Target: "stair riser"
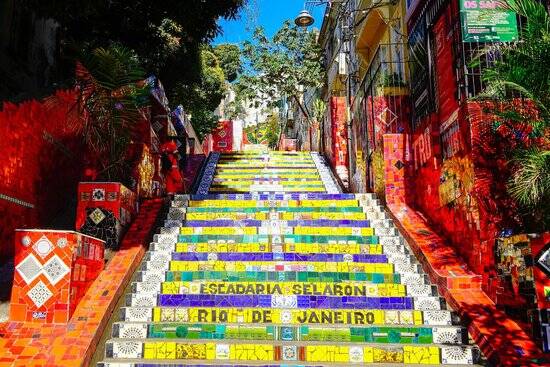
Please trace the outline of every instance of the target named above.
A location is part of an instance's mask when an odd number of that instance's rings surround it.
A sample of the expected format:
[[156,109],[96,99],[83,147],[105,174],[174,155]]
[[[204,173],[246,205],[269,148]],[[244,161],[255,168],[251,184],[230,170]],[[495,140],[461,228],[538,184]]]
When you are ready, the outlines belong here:
[[291,326],[310,325],[371,326],[452,326],[454,317],[450,311],[442,310],[421,311],[417,310],[371,310],[367,309],[357,310],[301,309],[243,308],[230,308],[208,307],[193,308],[155,307],[123,307],[121,311],[121,320],[129,322],[153,322],[220,323],[253,324],[282,324]]
[[430,284],[426,275],[416,273],[396,274],[367,273],[331,272],[320,273],[310,272],[205,272],[176,272],[140,271],[136,273],[137,283],[150,283],[159,284],[165,281],[182,281],[205,280],[243,281],[281,281],[326,282],[339,282],[358,281],[376,284],[380,284],[393,283],[413,286]]
[[443,363],[464,364],[473,363],[474,356],[471,348],[465,348],[460,354],[461,358],[457,358],[457,347],[453,346],[400,346],[385,347],[381,345],[376,347],[366,346],[343,346],[331,344],[315,345],[304,345],[288,343],[282,344],[278,342],[267,344],[254,343],[250,344],[220,344],[209,342],[186,343],[182,342],[167,342],[111,341],[106,344],[106,357],[122,359],[171,360],[200,360],[221,361],[225,360],[240,361],[293,361],[335,363],[397,363],[407,365],[420,363],[425,364],[438,364]]
[[181,341],[197,339],[216,340],[248,340],[252,339],[278,341],[305,341],[328,342],[335,341],[345,343],[381,343],[414,344],[447,344],[451,345],[467,342],[467,336],[465,330],[460,327],[346,327],[323,326],[321,327],[307,326],[254,326],[210,324],[161,323],[157,324],[137,323],[115,323],[113,326],[112,337],[126,339],[177,339]]
[[230,282],[225,281],[221,282],[212,281],[190,282],[160,282],[156,283],[148,282],[132,282],[132,294],[146,294],[155,295],[160,293],[165,294],[247,294],[268,295],[272,294],[283,295],[333,295],[402,297],[409,296],[416,297],[437,295],[432,285],[406,287],[400,284],[370,284],[362,282],[347,282],[338,284],[318,282]]
[[216,295],[194,294],[174,294],[170,295],[162,294],[157,295],[138,294],[128,294],[126,300],[126,306],[137,307],[141,306],[186,307],[212,307],[216,306],[241,308],[246,307],[269,307],[277,309],[346,309],[371,309],[394,310],[443,310],[446,306],[444,301],[438,297],[378,297],[344,296],[268,295]]

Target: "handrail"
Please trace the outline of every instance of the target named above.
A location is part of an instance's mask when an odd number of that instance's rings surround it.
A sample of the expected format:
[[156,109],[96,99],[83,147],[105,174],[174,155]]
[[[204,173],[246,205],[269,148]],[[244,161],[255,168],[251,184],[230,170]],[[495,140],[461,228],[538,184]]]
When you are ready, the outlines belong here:
[[189,194],[193,194],[194,195],[196,194],[201,181],[203,176],[206,165],[209,160],[212,153],[211,151],[208,156],[207,155],[201,164],[198,174],[195,177],[190,189]]

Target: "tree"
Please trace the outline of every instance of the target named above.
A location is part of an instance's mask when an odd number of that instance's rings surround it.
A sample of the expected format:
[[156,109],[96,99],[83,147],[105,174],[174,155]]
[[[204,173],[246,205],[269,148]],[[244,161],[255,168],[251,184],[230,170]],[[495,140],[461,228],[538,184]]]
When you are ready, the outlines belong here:
[[192,0],[180,1],[172,0],[160,1],[136,0],[131,2],[125,1],[96,1],[60,0],[56,1],[22,0],[20,5],[25,9],[40,16],[54,18],[60,25],[59,37],[60,45],[59,53],[62,60],[57,68],[61,74],[56,81],[65,80],[68,85],[72,84],[74,65],[81,51],[89,51],[101,47],[106,48],[113,44],[120,44],[135,52],[147,73],[154,73],[162,82],[169,97],[174,104],[180,104],[182,100],[175,100],[175,89],[182,84],[196,83],[201,79],[200,60],[201,45],[209,42],[221,31],[217,23],[219,17],[234,18],[246,0]]
[[214,53],[218,59],[221,67],[224,71],[227,82],[232,82],[236,80],[238,76],[242,71],[242,66],[240,57],[241,53],[239,46],[235,44],[220,44],[212,48]]
[[200,57],[200,77],[197,81],[187,84],[182,83],[176,87],[175,94],[176,99],[181,102],[183,106],[191,115],[191,122],[199,138],[202,140],[204,136],[217,126],[218,120],[213,113],[225,96],[226,92],[226,77],[217,57],[208,45],[201,48]]
[[[138,61],[136,55],[129,49],[119,46],[112,46],[108,48],[97,48],[77,62],[76,69],[76,85],[78,93],[77,99],[67,118],[68,126],[79,134],[88,148],[88,153],[98,172],[98,178],[110,181],[124,181],[128,176],[126,171],[130,168],[126,159],[127,147],[137,130],[141,117],[140,109],[148,104],[149,88],[144,81],[145,73]],[[47,100],[47,104],[54,104],[58,101],[55,96]]]
[[[512,44],[498,46],[497,51],[489,50],[492,56],[499,53],[501,57],[482,73],[487,87],[481,97],[499,102],[492,111],[496,117],[493,128],[494,133],[505,137],[507,150],[506,154],[512,174],[508,184],[508,191],[520,205],[528,219],[523,222],[532,222],[538,231],[550,228],[550,63],[550,18],[546,9],[542,4],[534,0],[507,0],[506,6],[526,19],[522,34],[522,41]],[[534,107],[537,113],[533,113],[533,108],[525,108],[525,104],[519,105],[513,101],[520,97],[525,98],[528,106]]]
[[278,114],[273,111],[268,117],[265,122],[255,125],[246,127],[245,132],[249,141],[254,144],[267,144],[271,148],[275,148],[278,143],[281,126]]
[[239,78],[237,90],[243,95],[243,100],[253,100],[261,96],[268,98],[273,106],[283,95],[294,99],[306,117],[309,118],[309,113],[300,101],[299,97],[302,91],[310,87],[316,88],[321,86],[323,82],[322,56],[320,48],[316,40],[317,36],[316,32],[306,32],[286,21],[270,40],[266,35],[262,27],[256,29],[253,42],[246,41],[243,45],[243,54],[248,66],[247,72]]

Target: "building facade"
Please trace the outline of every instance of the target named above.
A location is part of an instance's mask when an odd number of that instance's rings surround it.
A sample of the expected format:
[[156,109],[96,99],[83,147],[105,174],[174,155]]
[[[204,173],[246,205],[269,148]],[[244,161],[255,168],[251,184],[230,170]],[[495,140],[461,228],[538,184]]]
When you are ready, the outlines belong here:
[[[474,98],[484,90],[482,70],[499,57],[497,45],[502,42],[514,42],[520,38],[521,19],[515,14],[500,8],[498,2],[455,0],[397,0],[391,1],[352,0],[328,5],[319,40],[325,54],[326,83],[321,95],[329,106],[323,124],[323,151],[335,168],[344,163],[338,156],[347,155],[346,165],[350,191],[355,192],[376,192],[384,200],[385,186],[385,167],[388,163],[383,144],[383,134],[403,134],[405,143],[401,167],[406,173],[406,203],[421,213],[452,245],[473,271],[483,276],[483,289],[497,305],[509,311],[533,337],[547,340],[543,345],[548,346],[548,315],[550,287],[548,274],[534,264],[546,248],[542,239],[527,240],[524,236],[509,237],[521,225],[514,214],[515,206],[506,191],[507,172],[502,152],[508,141],[499,138],[490,131],[491,116],[486,112],[486,106]],[[347,148],[334,141],[342,138],[337,131],[344,120]]]

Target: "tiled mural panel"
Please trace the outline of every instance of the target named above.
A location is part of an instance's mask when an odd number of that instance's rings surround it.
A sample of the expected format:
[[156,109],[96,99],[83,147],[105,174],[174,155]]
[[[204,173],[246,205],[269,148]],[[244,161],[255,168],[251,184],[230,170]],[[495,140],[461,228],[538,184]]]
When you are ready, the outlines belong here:
[[120,242],[120,238],[123,230],[131,221],[137,210],[136,194],[120,183],[112,182],[81,182],[78,186],[78,200],[75,227],[81,232],[101,239],[106,242],[105,248],[118,249]]
[[98,239],[75,232],[67,231],[39,230],[17,230],[15,241],[15,270],[10,307],[10,320],[49,323],[63,323],[69,320],[76,307],[88,288],[102,270],[104,266],[104,242]]

